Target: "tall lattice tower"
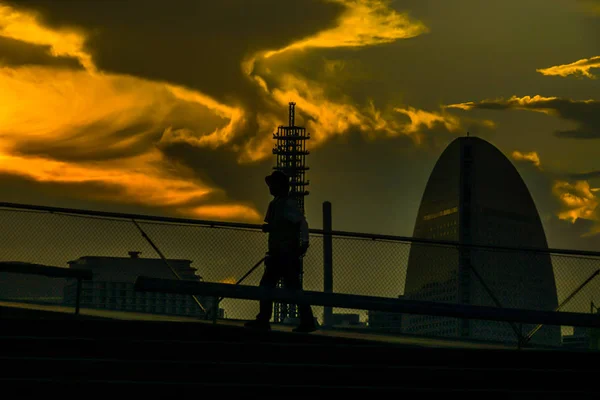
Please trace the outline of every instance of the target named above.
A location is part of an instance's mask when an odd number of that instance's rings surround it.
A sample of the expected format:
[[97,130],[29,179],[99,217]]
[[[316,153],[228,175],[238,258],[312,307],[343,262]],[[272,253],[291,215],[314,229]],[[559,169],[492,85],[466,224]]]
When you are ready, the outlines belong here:
[[[305,180],[305,173],[309,169],[306,165],[306,156],[310,153],[306,149],[306,141],[310,138],[310,134],[306,132],[304,127],[295,126],[295,102],[289,102],[289,122],[288,126],[279,126],[277,133],[272,136],[277,141],[272,153],[276,155],[276,165],[273,169],[283,171],[290,178],[290,196],[296,198],[299,207],[302,213],[305,214],[304,201],[304,197],[310,193],[305,189],[309,185],[309,181]],[[276,303],[274,311],[274,318],[275,322],[284,322],[286,317],[293,318],[298,318],[298,309],[296,305],[291,305]],[[281,287],[281,281],[278,286]],[[302,275],[300,279],[302,283]]]

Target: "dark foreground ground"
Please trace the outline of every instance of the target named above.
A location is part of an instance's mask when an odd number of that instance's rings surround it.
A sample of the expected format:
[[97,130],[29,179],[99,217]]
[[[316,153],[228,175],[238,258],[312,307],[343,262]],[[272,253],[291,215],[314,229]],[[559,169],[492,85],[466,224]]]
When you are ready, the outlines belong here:
[[101,316],[84,315],[78,318],[66,313],[52,313],[30,307],[18,307],[2,304],[0,308],[0,381],[4,391],[21,396],[32,390],[47,389],[47,393],[86,396],[103,392],[116,397],[147,395],[176,397],[182,394],[222,398],[241,395],[252,398],[265,396],[298,397],[385,396],[453,394],[463,397],[483,399],[487,397],[540,399],[551,398],[600,398],[600,358],[598,353],[476,347],[429,346],[424,342],[410,342],[375,340],[371,337],[341,333],[295,334],[283,329],[264,334],[248,331],[235,323],[215,325],[182,320],[107,319]]

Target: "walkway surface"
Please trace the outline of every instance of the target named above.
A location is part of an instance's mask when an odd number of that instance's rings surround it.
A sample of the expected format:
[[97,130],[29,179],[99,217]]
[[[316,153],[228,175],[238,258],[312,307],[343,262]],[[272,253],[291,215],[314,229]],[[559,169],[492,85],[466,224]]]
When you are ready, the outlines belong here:
[[[347,329],[321,329],[310,334],[312,336],[365,341],[415,347],[451,348],[494,349],[515,349],[514,345],[495,344],[482,342],[472,342],[460,340],[442,339],[369,332],[366,328]],[[85,318],[121,320],[130,321],[181,322],[203,324],[213,324],[212,321],[207,321],[196,318],[121,311],[90,309],[81,308],[80,315]],[[74,318],[74,308],[66,306],[33,304],[12,302],[0,301],[0,313],[16,315],[37,315],[42,318]],[[245,321],[224,319],[217,322],[218,325],[242,328]],[[273,324],[271,329],[275,332],[292,333],[293,326]]]

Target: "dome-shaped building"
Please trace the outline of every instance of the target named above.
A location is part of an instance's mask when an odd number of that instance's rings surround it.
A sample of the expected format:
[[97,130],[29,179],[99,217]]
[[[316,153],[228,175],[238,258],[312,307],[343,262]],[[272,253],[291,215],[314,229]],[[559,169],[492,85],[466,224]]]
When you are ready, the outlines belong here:
[[[467,244],[547,249],[546,236],[538,213],[528,189],[512,163],[495,147],[487,141],[474,137],[460,137],[449,144],[436,163],[425,189],[418,213],[413,236],[419,238],[455,241]],[[470,266],[474,268],[503,307],[543,310],[554,310],[557,306],[557,294],[552,264],[549,254],[540,252],[508,251],[413,244],[410,253],[404,295],[406,299],[492,306],[496,305]],[[516,342],[516,336],[509,323],[477,320],[466,320],[420,315],[403,315],[402,324],[405,333],[511,342]],[[532,338],[531,343],[560,345],[560,327],[545,326]],[[523,325],[523,335],[535,326]]]

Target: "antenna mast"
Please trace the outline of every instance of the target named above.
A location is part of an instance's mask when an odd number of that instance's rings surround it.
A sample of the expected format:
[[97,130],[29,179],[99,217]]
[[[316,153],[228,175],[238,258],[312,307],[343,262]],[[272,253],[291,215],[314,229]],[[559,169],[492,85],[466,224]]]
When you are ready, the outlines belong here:
[[[309,181],[305,180],[305,173],[309,169],[306,165],[306,156],[310,153],[306,149],[306,141],[310,138],[310,134],[306,132],[306,129],[295,125],[295,102],[289,102],[289,113],[288,126],[279,126],[277,132],[272,138],[276,140],[276,144],[273,149],[273,153],[276,157],[276,165],[273,169],[284,172],[289,178],[290,182],[290,195],[296,199],[299,209],[305,215],[304,197],[310,193],[305,189],[309,185]],[[287,317],[292,318],[298,318],[298,310],[297,305],[290,305],[275,303],[274,320],[279,323],[283,323]],[[302,284],[302,272],[299,279]],[[278,287],[282,286],[280,281]]]

